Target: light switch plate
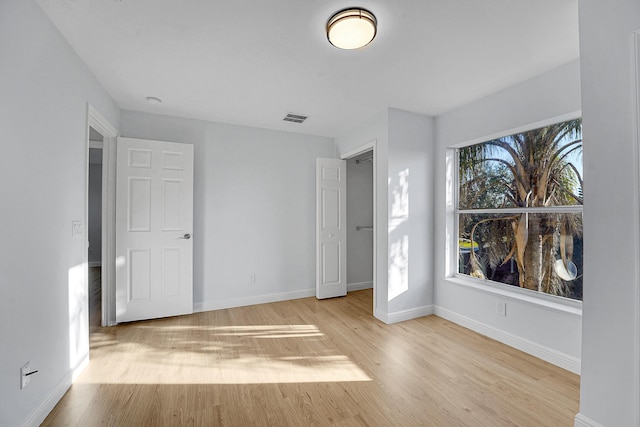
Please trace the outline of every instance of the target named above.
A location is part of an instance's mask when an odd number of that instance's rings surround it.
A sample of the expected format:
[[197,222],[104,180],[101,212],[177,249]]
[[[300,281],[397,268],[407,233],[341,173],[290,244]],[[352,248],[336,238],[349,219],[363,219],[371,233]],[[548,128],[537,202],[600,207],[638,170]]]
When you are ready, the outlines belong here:
[[78,237],[82,236],[83,232],[83,222],[80,220],[76,220],[72,221],[72,237]]

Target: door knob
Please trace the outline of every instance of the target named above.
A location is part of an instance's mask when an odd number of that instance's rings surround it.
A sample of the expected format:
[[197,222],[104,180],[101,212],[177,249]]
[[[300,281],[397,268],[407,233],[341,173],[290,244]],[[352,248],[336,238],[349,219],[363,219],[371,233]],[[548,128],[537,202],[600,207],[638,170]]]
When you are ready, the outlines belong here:
[[191,237],[192,236],[188,233],[186,233],[181,237],[179,237],[180,239],[189,240]]

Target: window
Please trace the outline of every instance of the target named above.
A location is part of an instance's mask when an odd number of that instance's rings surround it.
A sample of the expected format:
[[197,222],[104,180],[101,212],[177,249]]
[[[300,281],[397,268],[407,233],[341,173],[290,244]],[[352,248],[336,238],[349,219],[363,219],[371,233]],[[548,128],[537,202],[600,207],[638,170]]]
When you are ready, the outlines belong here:
[[458,274],[578,300],[582,300],[583,248],[582,215],[583,197],[581,119],[576,119],[539,128],[468,146],[457,150],[458,177],[458,191],[456,214],[458,223]]

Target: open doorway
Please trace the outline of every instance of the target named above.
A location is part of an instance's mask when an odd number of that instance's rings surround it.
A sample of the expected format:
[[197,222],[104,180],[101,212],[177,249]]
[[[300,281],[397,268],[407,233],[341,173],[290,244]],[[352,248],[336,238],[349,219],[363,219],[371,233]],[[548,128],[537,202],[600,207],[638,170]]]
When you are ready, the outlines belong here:
[[[85,238],[85,282],[90,300],[90,320],[96,319],[96,324],[110,326],[115,324],[115,236],[114,232],[115,216],[115,150],[117,131],[96,109],[87,105],[87,127],[85,199],[85,212],[84,221],[86,233]],[[99,199],[99,213],[91,212],[98,204]],[[99,181],[99,190],[94,188]],[[99,310],[92,310],[95,306]],[[100,289],[94,289],[94,285]],[[98,298],[96,302],[92,298]]]
[[373,288],[374,266],[374,170],[374,154],[372,149],[347,159],[347,189],[346,218],[347,224],[347,292],[352,291]]
[[102,202],[103,197],[102,192],[103,185],[102,178],[103,174],[102,165],[104,142],[104,138],[94,127],[89,127],[88,185],[87,190],[88,213],[87,220],[87,231],[88,287],[89,323],[90,329],[101,326],[102,320],[102,214],[103,209]]
[[[378,232],[381,231],[377,220],[377,191],[378,171],[376,149],[376,140],[371,141],[341,155],[341,159],[346,161],[347,177],[346,203],[349,219],[345,220],[347,224],[347,272],[347,291],[371,288],[373,289],[373,315],[377,316],[379,306],[378,301],[379,262],[378,258],[379,250]],[[364,269],[356,265],[361,256],[364,261]],[[352,178],[351,183],[348,182],[350,174]],[[386,226],[384,230],[386,234]]]

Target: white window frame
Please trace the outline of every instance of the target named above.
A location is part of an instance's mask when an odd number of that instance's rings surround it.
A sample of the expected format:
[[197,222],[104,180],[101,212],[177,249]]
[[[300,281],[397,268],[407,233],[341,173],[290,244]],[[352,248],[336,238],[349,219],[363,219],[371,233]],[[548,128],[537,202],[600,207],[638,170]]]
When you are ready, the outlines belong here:
[[537,129],[557,123],[576,119],[581,117],[581,110],[571,113],[555,117],[475,139],[451,146],[446,149],[447,198],[446,203],[446,280],[451,283],[473,288],[487,293],[491,293],[537,306],[581,316],[582,312],[582,301],[536,291],[486,279],[475,278],[458,272],[459,242],[459,215],[467,213],[491,214],[540,213],[583,213],[583,205],[539,208],[471,209],[458,209],[459,185],[459,169],[458,153],[459,149],[530,130]]

